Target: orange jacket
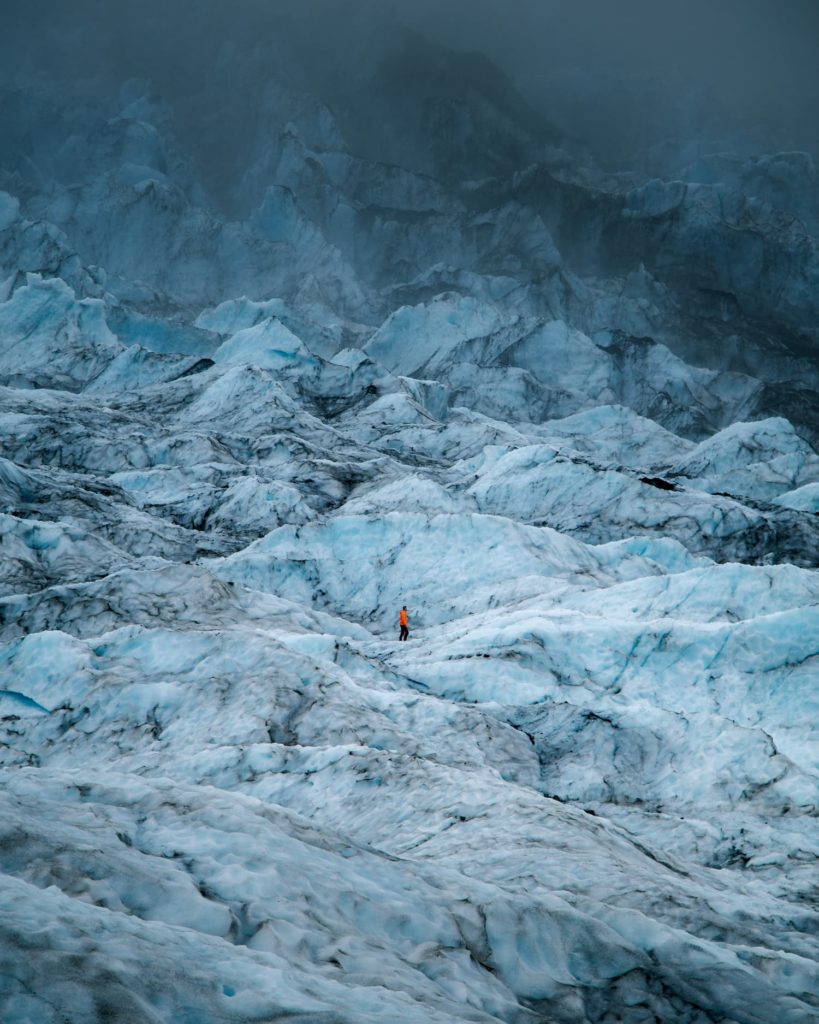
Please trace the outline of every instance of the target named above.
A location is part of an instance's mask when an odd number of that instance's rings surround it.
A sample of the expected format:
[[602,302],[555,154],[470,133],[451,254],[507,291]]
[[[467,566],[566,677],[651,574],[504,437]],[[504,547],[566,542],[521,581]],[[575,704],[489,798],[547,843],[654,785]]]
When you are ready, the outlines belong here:
[[399,613],[399,625],[404,626],[408,626],[408,615],[406,610],[402,608]]

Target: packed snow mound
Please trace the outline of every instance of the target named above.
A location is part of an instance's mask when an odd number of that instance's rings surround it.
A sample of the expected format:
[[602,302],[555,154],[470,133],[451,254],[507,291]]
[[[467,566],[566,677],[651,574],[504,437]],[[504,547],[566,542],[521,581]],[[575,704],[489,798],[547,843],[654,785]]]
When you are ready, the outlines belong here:
[[806,485],[780,495],[773,499],[774,503],[784,507],[815,514],[819,514],[819,482]]
[[101,635],[119,627],[123,622],[148,627],[156,626],[160,603],[165,627],[182,631],[215,630],[243,625],[285,632],[291,639],[305,633],[370,639],[370,633],[362,627],[321,611],[313,611],[291,601],[226,583],[206,568],[196,565],[157,561],[125,573],[117,571],[97,579],[75,584],[57,584],[29,593],[16,593],[2,599],[3,619],[2,635],[4,640],[18,639],[32,633],[55,631],[83,637]]
[[78,297],[104,298],[107,274],[101,267],[84,265],[66,236],[54,224],[38,219],[30,219],[22,215],[22,206],[17,198],[6,193],[0,193],[2,226],[0,230],[0,301],[5,301],[16,288],[26,284],[28,274],[37,274],[46,279],[59,278],[71,287]]
[[172,381],[192,373],[200,372],[210,365],[210,360],[193,355],[188,356],[177,354],[159,354],[138,346],[131,346],[118,354],[83,390],[86,394],[106,394],[131,391],[134,387],[141,388]]
[[602,545],[598,545],[596,549],[599,554],[616,562],[622,579],[628,579],[631,566],[635,579],[645,575],[644,568],[646,562],[655,565],[663,574],[684,572],[690,569],[713,564],[713,560],[703,556],[693,556],[682,543],[669,537],[654,535],[638,535],[622,541],[612,541]]
[[266,533],[276,524],[306,522],[316,515],[305,502],[297,488],[263,472],[260,476],[236,475],[230,465],[205,464],[185,469],[178,466],[126,471],[111,475],[110,480],[125,491],[140,508],[172,515],[176,521],[200,525],[208,524],[215,529],[230,529],[240,535],[255,536]]
[[377,445],[379,449],[387,450],[408,456],[413,448],[412,439],[419,435],[424,437],[431,431],[438,431],[442,426],[442,421],[448,419],[448,412],[446,408],[447,391],[431,382],[411,382],[404,378],[397,378],[397,390],[391,390],[363,406],[354,408],[338,422],[338,427],[347,435],[355,438],[357,442]]
[[223,578],[302,601],[318,590],[329,608],[350,612],[360,619],[385,621],[390,612],[405,603],[416,609],[424,624],[433,624],[483,607],[489,600],[512,599],[526,580],[610,576],[609,568],[589,547],[551,530],[519,525],[500,517],[469,514],[440,514],[432,516],[416,512],[389,512],[384,515],[338,515],[327,523],[282,527],[220,564],[218,571]]
[[681,451],[686,452],[694,447],[692,443],[664,428],[654,421],[638,414],[626,407],[601,405],[561,419],[549,421],[541,425],[538,433],[551,444],[561,448],[567,446],[600,462],[607,462],[635,469],[665,468],[679,458]]
[[0,382],[18,387],[50,387],[76,391],[92,380],[123,348],[106,325],[103,303],[95,299],[77,299],[73,289],[59,278],[46,279],[32,273],[24,286],[17,288],[7,300],[0,304]]
[[394,481],[379,487],[368,489],[360,494],[355,494],[343,505],[345,514],[352,515],[370,515],[385,514],[389,512],[420,512],[432,515],[443,513],[453,513],[475,510],[469,507],[471,503],[433,480],[417,475],[411,475],[403,479]]
[[671,471],[674,475],[689,478],[709,491],[720,490],[735,494],[770,500],[786,491],[819,481],[819,457],[809,444],[800,437],[789,422],[780,417],[751,423],[736,423],[703,442],[674,464]]
[[[453,402],[504,420],[527,419],[532,422],[557,419],[602,406],[624,406],[679,433],[700,435],[727,413],[730,420],[756,399],[760,389],[758,382],[738,374],[722,373],[690,366],[664,346],[636,338],[613,338],[610,332],[596,341],[564,321],[506,311],[499,303],[444,293],[429,303],[398,309],[378,330],[364,347],[367,354],[395,372],[434,377],[446,383],[453,392]],[[515,410],[526,409],[524,417]]]
[[696,491],[678,490],[664,480],[596,466],[562,455],[552,446],[534,445],[504,453],[480,466],[468,490],[481,512],[552,527],[594,543],[655,531],[679,539],[692,553],[747,558],[759,546],[759,535],[765,531],[766,522],[762,514],[728,498],[705,496]]
[[318,303],[295,306],[279,298],[256,301],[246,298],[228,300],[211,309],[204,310],[195,320],[196,327],[227,338],[274,318],[304,342],[310,351],[324,358],[329,358],[354,339],[372,333],[371,329],[340,317],[329,308]]
[[504,360],[532,373],[534,377],[546,385],[558,383],[567,390],[584,394],[596,402],[605,401],[604,393],[610,382],[611,362],[604,351],[581,332],[571,329],[562,319],[539,324],[522,334],[504,353]]
[[83,527],[63,522],[52,523],[0,514],[0,530],[2,534],[2,568],[0,572],[0,583],[5,593],[35,590],[55,581],[72,582],[89,578],[89,568],[93,566],[92,573],[103,575],[132,561],[127,554]]
[[272,370],[278,369],[295,361],[311,359],[311,354],[301,340],[297,337],[278,319],[272,317],[252,327],[239,331],[217,349],[214,355],[214,361],[218,363],[248,363]]
[[499,329],[503,321],[496,307],[467,297],[445,296],[427,305],[416,307],[404,307],[393,313],[366,344],[365,351],[392,371],[410,376],[436,374],[451,356],[454,350],[468,340],[486,337]]
[[561,606],[582,607],[587,614],[641,619],[648,621],[672,617],[692,621],[713,622],[722,621],[737,622],[819,603],[819,579],[816,573],[791,566],[763,567],[733,564],[692,568],[653,578],[647,577],[616,584],[592,596],[589,592],[568,596],[560,601]]

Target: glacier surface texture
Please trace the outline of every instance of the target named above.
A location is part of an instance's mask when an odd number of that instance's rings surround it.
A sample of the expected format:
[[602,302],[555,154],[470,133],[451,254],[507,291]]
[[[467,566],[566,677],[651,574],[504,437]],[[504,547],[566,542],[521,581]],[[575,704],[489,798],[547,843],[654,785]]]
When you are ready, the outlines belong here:
[[[819,174],[810,155],[704,147],[660,175],[601,169],[590,152],[534,115],[500,72],[409,35],[382,64],[331,84],[300,72],[286,38],[260,50],[213,46],[205,91],[195,100],[151,81],[15,66],[0,83],[0,1012],[3,1024],[456,1024],[814,1024],[819,1018],[819,454]],[[208,127],[235,118],[235,149]],[[397,643],[400,606],[409,607],[410,641]]]

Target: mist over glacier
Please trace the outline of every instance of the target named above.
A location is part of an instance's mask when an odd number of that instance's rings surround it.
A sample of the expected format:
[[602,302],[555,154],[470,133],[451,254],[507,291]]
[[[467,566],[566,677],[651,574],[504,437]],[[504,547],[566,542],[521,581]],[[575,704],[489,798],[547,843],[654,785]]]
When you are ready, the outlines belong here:
[[[811,1024],[819,1012],[819,785],[819,205],[815,4],[751,0],[671,6],[628,2],[352,2],[38,0],[1,12],[0,58],[0,1014],[3,1024],[221,1024],[228,1022],[599,1024]],[[409,642],[398,643],[398,612],[409,607]]]

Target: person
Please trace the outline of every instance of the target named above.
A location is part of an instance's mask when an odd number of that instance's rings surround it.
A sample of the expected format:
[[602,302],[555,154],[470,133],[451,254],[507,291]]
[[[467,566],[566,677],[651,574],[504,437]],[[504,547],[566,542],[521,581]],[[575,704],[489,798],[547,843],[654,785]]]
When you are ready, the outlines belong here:
[[405,604],[399,612],[399,620],[400,630],[399,641],[406,641],[409,635],[408,626],[408,616],[407,607]]

